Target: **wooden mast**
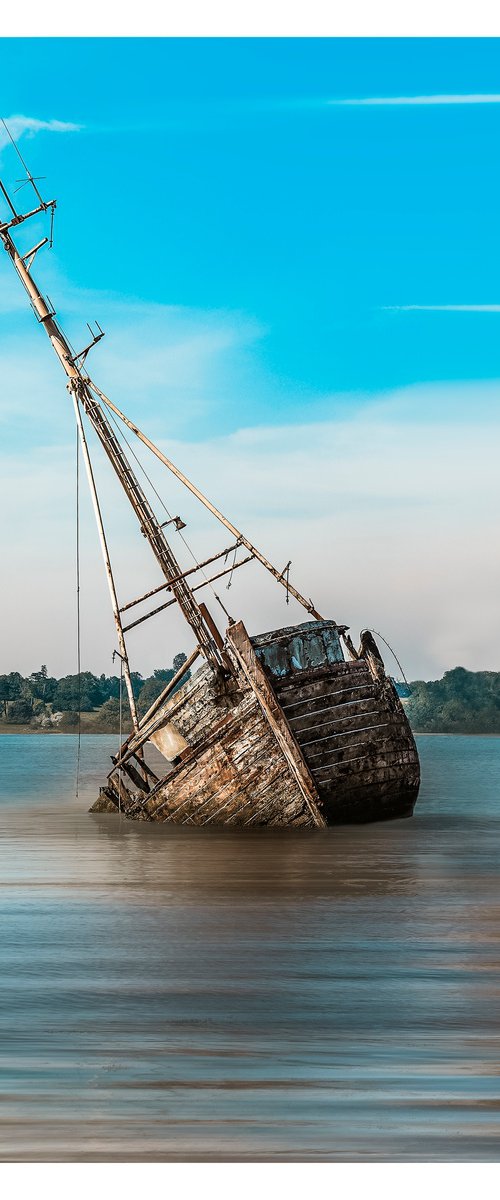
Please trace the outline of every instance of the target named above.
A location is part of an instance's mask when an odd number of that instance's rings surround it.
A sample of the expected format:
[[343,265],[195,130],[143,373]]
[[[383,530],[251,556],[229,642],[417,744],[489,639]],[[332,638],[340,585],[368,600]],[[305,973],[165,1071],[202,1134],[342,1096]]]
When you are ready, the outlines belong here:
[[[0,180],[0,188],[13,215],[9,221],[0,224],[0,237],[17,274],[26,290],[37,318],[43,326],[67,377],[69,389],[78,412],[80,407],[87,415],[116,473],[139,522],[141,531],[148,541],[166,580],[177,579],[170,587],[185,618],[191,627],[201,651],[215,670],[221,670],[223,659],[189,585],[183,576],[180,566],[99,402],[92,393],[88,376],[82,372],[80,361],[84,354],[75,356],[55,317],[55,313],[44,298],[31,273],[31,266],[36,253],[41,244],[25,255],[20,254],[12,238],[11,230],[31,217],[55,209],[55,201],[41,202],[36,208],[25,214],[17,214],[6,189]],[[101,539],[110,589],[111,598],[120,645],[124,645],[123,630],[108,558]],[[135,709],[127,657],[125,649],[125,674],[133,718]],[[84,453],[87,449],[84,440],[82,446]],[[79,421],[80,437],[83,429]]]
[[[137,723],[121,614],[127,606],[120,608],[118,604],[100,509],[82,421],[82,411],[86,414],[117,476],[138,519],[141,531],[148,541],[161,569],[168,586],[191,628],[202,653],[215,670],[227,669],[226,656],[214,634],[212,621],[198,604],[186,578],[189,572],[182,572],[160,524],[127,458],[107,416],[106,409],[115,414],[237,539],[237,544],[244,546],[273,576],[306,610],[315,620],[323,619],[311,600],[306,598],[291,584],[287,571],[280,572],[126,416],[100,390],[83,368],[88,352],[103,335],[101,329],[83,351],[75,355],[55,318],[55,313],[46,301],[31,274],[31,267],[37,252],[49,239],[44,239],[25,255],[19,254],[10,231],[32,216],[49,211],[54,215],[55,201],[44,202],[25,164],[21,159],[39,202],[36,208],[25,214],[18,214],[4,185],[0,179],[0,190],[10,209],[12,219],[0,224],[0,236],[16,271],[27,292],[37,319],[43,325],[68,379],[67,385],[74,402],[78,428],[89,479],[120,647],[124,663],[128,694],[134,727]],[[345,626],[339,626],[339,632],[346,639]]]

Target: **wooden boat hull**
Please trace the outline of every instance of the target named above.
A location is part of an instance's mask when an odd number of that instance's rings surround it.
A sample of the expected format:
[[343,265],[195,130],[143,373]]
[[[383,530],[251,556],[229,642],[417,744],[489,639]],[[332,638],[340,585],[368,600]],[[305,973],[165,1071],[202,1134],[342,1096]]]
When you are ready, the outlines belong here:
[[384,668],[372,638],[365,640],[364,655],[345,662],[334,622],[312,622],[250,639],[241,621],[227,630],[226,650],[231,668],[227,678],[217,675],[205,664],[167,703],[147,734],[161,751],[176,754],[162,779],[144,771],[140,754],[112,773],[92,811],[115,811],[118,807],[133,818],[192,825],[254,825],[320,827],[343,823],[356,823],[410,816],[417,797],[420,777],[417,749],[401,702]]

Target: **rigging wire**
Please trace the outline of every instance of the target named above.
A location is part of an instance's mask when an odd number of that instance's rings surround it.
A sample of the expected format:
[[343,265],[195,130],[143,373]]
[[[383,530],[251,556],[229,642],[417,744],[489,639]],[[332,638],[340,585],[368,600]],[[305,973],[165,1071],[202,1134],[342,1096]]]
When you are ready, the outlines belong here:
[[[237,553],[239,546],[235,546],[234,555],[228,582],[226,585],[226,591],[231,587],[234,571],[236,561]],[[227,555],[226,558],[227,560]]]
[[[165,502],[155,486],[153,482],[118,422],[112,410],[101,395],[101,399],[107,410],[109,417],[116,429],[118,437],[123,440],[134,458],[140,470],[152,489],[159,502],[170,520],[174,519]],[[228,612],[220,597],[218,596],[208,578],[206,571],[201,567],[200,571],[208,585],[214,597],[224,612],[230,623],[233,623],[233,619]],[[192,560],[196,565],[197,561],[196,556],[181,530],[178,530],[179,536]]]
[[404,671],[400,662],[394,650],[380,632],[373,629],[366,629],[361,632],[369,632],[375,635],[381,639],[387,647],[393,656],[401,672],[404,681],[407,687],[410,687]]
[[152,489],[154,493],[169,519],[172,520],[172,515],[162,497],[156,488],[153,482],[132,446],[123,431],[111,409],[106,405],[109,414],[109,418],[115,427],[118,435],[127,446],[137,465]]
[[[123,660],[120,654],[120,674],[119,697],[119,747],[118,758],[122,753],[123,736],[122,733],[122,706],[123,684]],[[118,789],[119,795],[119,811],[121,814],[121,788]]]
[[77,634],[77,672],[78,712],[77,740],[76,779],[75,792],[77,800],[79,796],[80,765],[81,751],[81,622],[80,599],[80,487],[79,476],[80,472],[79,465],[79,432],[77,426],[76,431],[76,612]]
[[[120,659],[119,701],[119,747],[116,761],[112,758],[113,763],[120,760],[123,750],[122,713],[123,679],[123,674],[124,660],[122,654],[115,649],[112,654],[112,663],[114,664],[116,656]],[[118,767],[118,810],[121,814],[121,799],[120,770]]]

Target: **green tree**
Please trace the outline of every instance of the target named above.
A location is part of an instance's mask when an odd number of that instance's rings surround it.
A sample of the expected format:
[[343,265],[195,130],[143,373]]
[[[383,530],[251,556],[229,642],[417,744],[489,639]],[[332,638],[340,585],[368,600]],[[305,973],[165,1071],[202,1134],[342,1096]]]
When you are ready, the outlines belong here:
[[76,675],[70,675],[58,680],[53,699],[54,708],[61,711],[74,710],[89,711],[101,705],[105,699],[98,679],[89,672],[82,672],[80,677]]
[[417,732],[476,733],[500,733],[500,672],[470,672],[460,666],[444,673],[443,679],[429,682],[417,681],[411,684],[411,696],[407,706],[407,711],[413,727]]
[[0,675],[0,703],[2,706],[4,718],[8,716],[8,703],[11,698],[9,680],[7,675]]
[[9,709],[9,721],[16,723],[27,723],[31,720],[32,714],[32,710],[30,702],[24,699],[20,699],[12,702]]
[[[139,694],[138,701],[138,705],[141,716],[144,715],[166,686],[164,680],[152,677],[146,680]],[[173,677],[174,672],[170,672],[170,676]]]
[[[119,677],[102,674],[98,678],[90,672],[68,675],[59,679],[49,676],[46,664],[42,664],[39,670],[33,672],[25,679],[18,671],[0,675],[0,717],[4,720],[24,723],[31,720],[33,716],[42,717],[57,711],[65,714],[60,727],[68,730],[76,728],[78,708],[83,714],[99,710],[103,722],[88,719],[87,728],[118,729],[120,682]],[[155,669],[152,676],[146,679],[137,671],[131,673],[133,691],[141,713],[145,712],[186,661],[186,654],[180,653],[174,657],[172,668]],[[123,726],[130,724],[126,689],[123,682],[122,699]],[[181,683],[188,679],[191,672],[186,672]]]
[[58,682],[55,678],[49,677],[46,665],[42,665],[39,671],[32,672],[29,678],[24,682],[33,698],[42,700],[46,703],[51,702]]
[[134,696],[137,699],[143,685],[143,678],[140,672],[135,672],[130,673],[132,688]]
[[[118,732],[120,727],[120,702],[115,698],[109,698],[100,708],[97,719],[97,728],[99,732]],[[123,736],[126,736],[131,727],[131,723],[130,712],[127,698],[125,696],[122,703],[122,730]]]
[[23,678],[19,672],[11,672],[11,673],[0,676],[0,698],[3,704],[4,714],[6,718],[9,716],[11,702],[15,702],[22,697]]
[[107,699],[113,698],[118,699],[120,691],[120,680],[118,676],[113,676],[107,677],[103,674],[99,677],[99,682],[102,694]]

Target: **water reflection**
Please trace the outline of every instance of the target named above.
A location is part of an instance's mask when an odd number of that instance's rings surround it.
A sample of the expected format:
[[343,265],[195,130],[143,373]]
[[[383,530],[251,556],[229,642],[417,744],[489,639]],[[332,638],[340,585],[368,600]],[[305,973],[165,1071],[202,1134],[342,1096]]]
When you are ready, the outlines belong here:
[[498,1078],[499,991],[498,776],[500,742],[496,739],[421,738],[425,785],[413,820],[374,826],[299,832],[174,829],[86,813],[115,742],[101,737],[84,741],[84,787],[77,804],[72,793],[74,750],[71,738],[2,739],[0,831],[2,840],[0,986],[0,1157],[4,1159],[144,1159],[497,1160],[500,1093]]

